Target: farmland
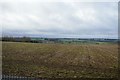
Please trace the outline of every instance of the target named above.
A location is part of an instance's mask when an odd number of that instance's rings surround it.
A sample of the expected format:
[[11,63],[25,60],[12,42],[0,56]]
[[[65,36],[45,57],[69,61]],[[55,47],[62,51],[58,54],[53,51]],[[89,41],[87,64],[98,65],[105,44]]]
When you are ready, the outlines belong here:
[[25,76],[39,77],[56,78],[61,78],[59,77],[66,78],[82,78],[80,77],[88,78],[92,78],[105,77],[103,78],[110,77],[117,77],[118,59],[118,48],[117,44],[78,44],[80,45],[72,44],[63,44],[55,43],[57,44],[34,43],[16,42],[3,42],[2,45],[2,49],[3,55],[2,53],[3,65],[3,74],[6,75]]

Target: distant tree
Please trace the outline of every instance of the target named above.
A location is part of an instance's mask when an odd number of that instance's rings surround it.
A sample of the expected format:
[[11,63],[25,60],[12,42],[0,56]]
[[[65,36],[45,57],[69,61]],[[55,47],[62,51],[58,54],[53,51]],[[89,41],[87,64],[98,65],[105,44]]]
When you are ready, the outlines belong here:
[[47,38],[43,39],[46,40],[50,40]]
[[3,36],[2,39],[2,41],[7,41],[20,42],[30,42],[31,40],[31,38],[29,37],[13,37],[7,36]]
[[68,43],[70,44],[72,42],[69,41]]
[[29,37],[25,37],[25,36],[21,38],[22,42],[30,42],[31,40],[31,38]]

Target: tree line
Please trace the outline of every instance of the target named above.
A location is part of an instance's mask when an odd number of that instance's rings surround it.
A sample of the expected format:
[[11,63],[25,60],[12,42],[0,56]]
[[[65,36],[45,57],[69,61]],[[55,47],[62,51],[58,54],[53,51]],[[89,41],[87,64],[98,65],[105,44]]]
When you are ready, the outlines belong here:
[[4,36],[3,38],[2,36],[2,41],[7,41],[20,42],[31,42],[31,38],[29,37],[12,37]]
[[22,37],[14,37],[4,36],[4,38],[3,36],[1,40],[0,38],[0,40],[4,41],[13,42],[25,42],[38,43],[49,43],[53,42],[54,43],[58,43],[59,41],[59,39],[52,39],[44,38],[44,40],[34,40],[30,37],[24,37],[26,36]]

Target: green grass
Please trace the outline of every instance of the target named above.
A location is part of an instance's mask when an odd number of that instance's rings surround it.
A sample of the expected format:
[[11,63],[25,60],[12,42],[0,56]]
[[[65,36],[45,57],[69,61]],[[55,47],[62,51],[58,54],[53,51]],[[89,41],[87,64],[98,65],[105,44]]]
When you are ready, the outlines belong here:
[[44,77],[51,78],[55,77],[56,78],[62,77],[63,78],[79,78],[83,77],[85,78],[108,77],[117,77],[117,69],[118,61],[117,54],[118,56],[117,50],[118,52],[117,47],[119,47],[115,44],[103,44],[99,45],[91,44],[87,45],[87,44],[82,45],[70,44],[53,44],[27,43],[8,42],[4,42],[2,43],[2,47],[3,55],[2,53],[3,61],[3,74],[8,75],[26,76],[39,77]]

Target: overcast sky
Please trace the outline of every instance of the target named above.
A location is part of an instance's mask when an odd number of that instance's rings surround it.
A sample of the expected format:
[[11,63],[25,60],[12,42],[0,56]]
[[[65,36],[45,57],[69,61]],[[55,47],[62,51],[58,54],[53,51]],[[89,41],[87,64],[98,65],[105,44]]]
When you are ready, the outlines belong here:
[[18,36],[22,36],[41,37],[49,37],[56,38],[56,37],[63,38],[61,37],[70,38],[117,38],[118,34],[118,3],[116,2],[84,2],[86,3],[78,2],[14,2],[3,2],[5,3],[0,3],[0,15],[0,22],[2,22],[2,31],[3,35]]

